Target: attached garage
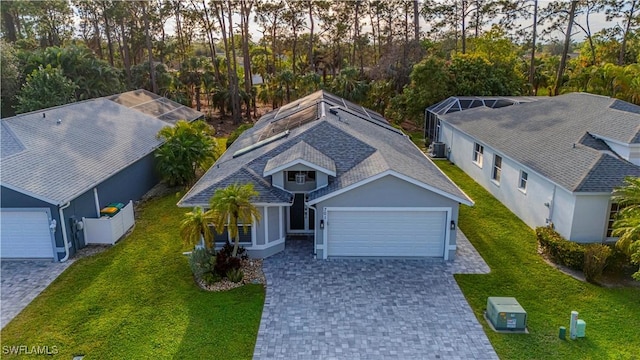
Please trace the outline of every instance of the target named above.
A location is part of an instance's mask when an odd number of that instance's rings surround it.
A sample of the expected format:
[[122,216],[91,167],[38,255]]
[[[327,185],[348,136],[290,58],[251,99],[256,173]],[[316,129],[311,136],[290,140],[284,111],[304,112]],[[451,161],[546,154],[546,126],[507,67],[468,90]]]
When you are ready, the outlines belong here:
[[5,258],[39,258],[54,259],[54,241],[52,232],[50,230],[50,222],[49,209],[34,209],[3,209],[0,213],[0,240],[1,247],[0,257]]
[[437,208],[327,208],[327,221],[326,225],[327,243],[327,256],[333,257],[445,257],[445,244],[448,234],[446,223],[449,217],[447,209]]

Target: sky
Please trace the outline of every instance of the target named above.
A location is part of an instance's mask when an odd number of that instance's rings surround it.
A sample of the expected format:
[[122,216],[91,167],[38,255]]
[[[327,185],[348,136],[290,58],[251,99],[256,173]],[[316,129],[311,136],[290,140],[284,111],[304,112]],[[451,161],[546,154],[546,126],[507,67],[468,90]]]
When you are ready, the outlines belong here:
[[[607,22],[604,12],[590,15],[589,21],[590,21],[591,32],[593,35],[604,28],[615,26],[615,22]],[[260,28],[251,15],[250,30],[251,36],[253,41],[259,41],[262,36],[261,32],[259,30]],[[586,34],[578,27],[574,25],[572,33],[572,41],[577,42],[583,42],[586,38]],[[175,21],[171,18],[165,25],[165,31],[169,34],[175,34]],[[576,22],[585,25],[586,15],[582,14],[576,16]],[[424,19],[421,16],[420,20],[422,32],[426,32],[429,28]],[[561,32],[554,32],[551,36],[563,41],[565,35]],[[363,31],[370,31],[370,25],[366,24],[370,20],[366,16],[362,21],[365,23],[363,27]],[[549,4],[552,0],[539,0],[539,10]],[[240,18],[236,15],[233,20],[234,24],[240,22]],[[542,30],[539,26],[538,33]],[[544,41],[550,39],[538,39]],[[570,0],[562,0],[568,2]],[[530,22],[530,19],[525,22]]]

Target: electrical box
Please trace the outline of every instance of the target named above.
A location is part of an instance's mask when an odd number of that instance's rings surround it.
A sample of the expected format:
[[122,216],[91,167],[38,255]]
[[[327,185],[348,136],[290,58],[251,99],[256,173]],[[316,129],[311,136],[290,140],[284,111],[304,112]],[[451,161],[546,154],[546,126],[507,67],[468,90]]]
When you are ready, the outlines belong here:
[[578,319],[577,322],[577,336],[578,338],[582,338],[585,337],[586,323],[584,320],[580,319]]
[[487,310],[486,314],[488,319],[496,330],[507,330],[522,331],[526,330],[527,313],[520,305],[514,297],[489,297],[487,303]]

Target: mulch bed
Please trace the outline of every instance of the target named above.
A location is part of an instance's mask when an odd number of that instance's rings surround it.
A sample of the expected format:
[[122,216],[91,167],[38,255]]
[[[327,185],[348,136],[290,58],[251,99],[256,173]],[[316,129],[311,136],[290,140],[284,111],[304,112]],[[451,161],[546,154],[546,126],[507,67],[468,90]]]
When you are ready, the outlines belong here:
[[227,291],[248,284],[265,284],[266,282],[265,276],[262,270],[263,259],[250,259],[241,261],[241,269],[244,274],[243,280],[237,283],[231,282],[227,278],[213,284],[207,284],[198,278],[196,281],[201,288],[208,291],[218,292],[221,291]]

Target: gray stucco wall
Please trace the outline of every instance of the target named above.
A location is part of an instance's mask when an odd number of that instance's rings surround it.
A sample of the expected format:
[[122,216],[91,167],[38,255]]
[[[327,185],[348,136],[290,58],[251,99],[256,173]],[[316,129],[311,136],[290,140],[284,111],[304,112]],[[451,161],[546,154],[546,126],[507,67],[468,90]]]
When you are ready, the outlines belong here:
[[[451,219],[457,223],[458,217],[458,208],[459,204],[455,201],[390,175],[384,177],[339,195],[316,204],[318,215],[316,218],[316,240],[318,244],[323,244],[323,231],[320,227],[320,221],[325,207],[442,207],[451,209]],[[445,247],[456,244],[456,232],[451,230],[449,240]],[[449,250],[449,259],[455,258],[455,250]],[[317,257],[322,259],[323,255],[322,250],[317,250]]]
[[[280,226],[279,211],[279,207],[269,207],[268,210],[269,221],[268,234],[268,241],[271,242],[280,239]],[[284,210],[283,213],[284,215]]]
[[[112,202],[121,202],[126,204],[130,200],[137,201],[148,191],[159,182],[155,170],[155,161],[153,153],[143,158],[97,185],[99,199],[101,208]],[[93,218],[100,216],[96,210],[93,188],[75,198],[64,211],[64,221],[59,220],[59,207],[1,186],[0,188],[1,206],[9,208],[47,207],[51,209],[52,218],[59,224],[64,223],[67,231],[68,240],[71,246],[70,251],[71,256],[79,249],[85,246],[83,231],[73,232],[70,219],[75,218],[80,221],[82,217]],[[64,249],[61,226],[58,225],[55,235],[57,249]],[[64,250],[57,255],[62,259],[64,256]]]

